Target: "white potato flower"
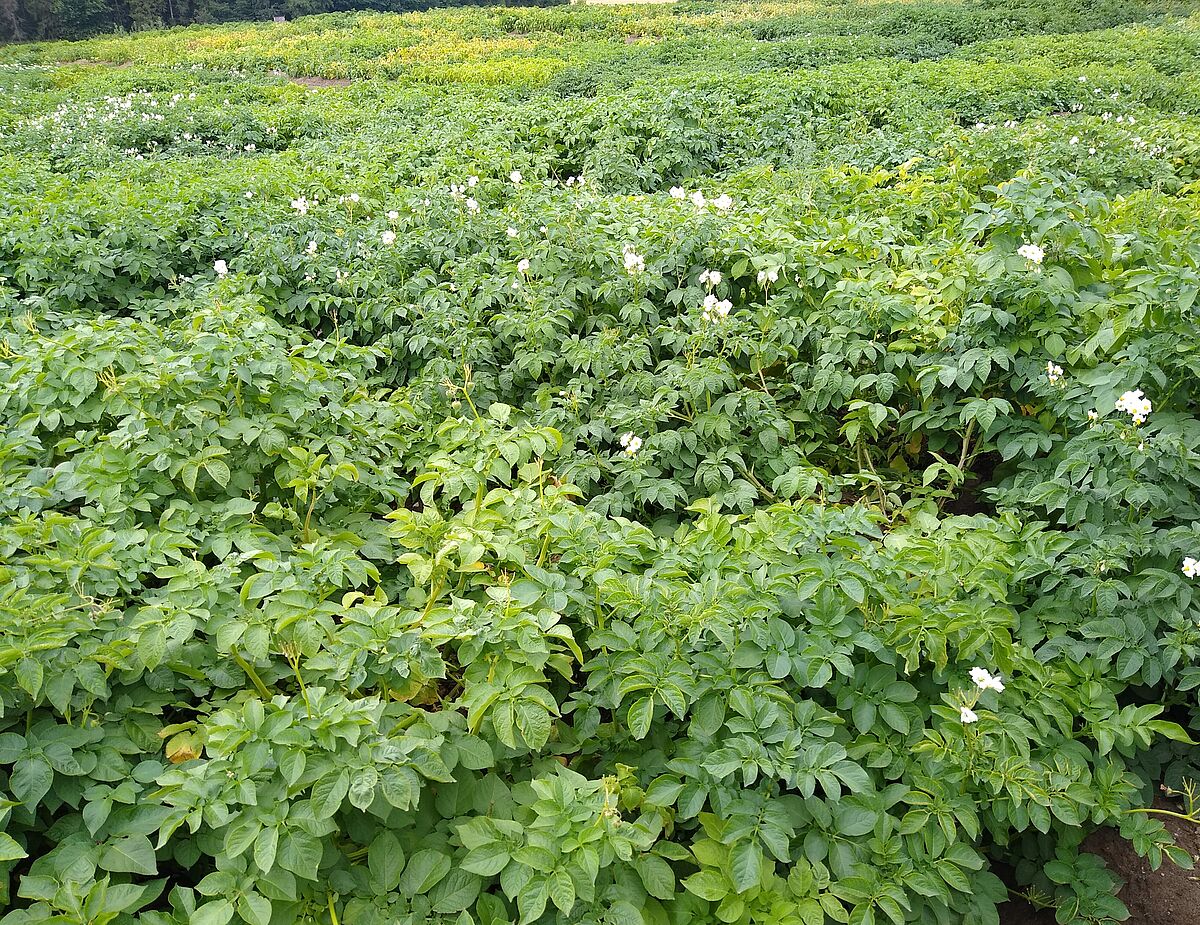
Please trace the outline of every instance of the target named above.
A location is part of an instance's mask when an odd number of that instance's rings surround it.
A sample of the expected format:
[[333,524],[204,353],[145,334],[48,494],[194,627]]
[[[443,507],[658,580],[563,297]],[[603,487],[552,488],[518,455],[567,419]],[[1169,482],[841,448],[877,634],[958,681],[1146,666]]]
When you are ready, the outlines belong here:
[[715,294],[710,293],[704,299],[702,316],[706,322],[716,322],[728,316],[732,308],[732,304],[730,300],[718,300]]
[[971,678],[976,687],[982,691],[990,690],[994,690],[1000,693],[1004,691],[1005,687],[999,674],[994,675],[986,669],[979,667],[975,667],[970,670]]
[[1043,261],[1044,257],[1044,250],[1037,245],[1027,242],[1018,249],[1018,255],[1036,265],[1040,265]]
[[1122,411],[1130,415],[1134,424],[1139,425],[1145,422],[1153,409],[1151,401],[1143,396],[1143,391],[1139,390],[1129,390],[1122,394],[1115,404],[1116,410]]
[[977,714],[973,710],[966,706],[962,706],[960,709],[960,719],[965,724],[971,724],[977,722],[978,718]]
[[217,259],[214,264],[214,269],[217,275],[222,277],[228,275],[228,269],[227,262],[223,259]]

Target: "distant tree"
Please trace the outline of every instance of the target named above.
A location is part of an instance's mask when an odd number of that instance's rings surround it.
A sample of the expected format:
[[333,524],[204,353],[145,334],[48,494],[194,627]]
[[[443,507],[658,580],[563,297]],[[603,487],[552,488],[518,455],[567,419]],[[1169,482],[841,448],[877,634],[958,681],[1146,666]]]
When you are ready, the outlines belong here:
[[165,16],[164,3],[160,0],[128,0],[128,9],[131,28],[137,29],[146,29],[160,27],[168,21]]
[[52,12],[55,22],[54,35],[66,38],[78,38],[99,32],[109,31],[118,23],[110,0],[53,0]]
[[17,0],[0,0],[0,40],[20,40],[24,38],[24,31],[21,24]]
[[328,12],[331,7],[327,0],[281,0],[276,3],[276,14],[285,15],[289,18]]

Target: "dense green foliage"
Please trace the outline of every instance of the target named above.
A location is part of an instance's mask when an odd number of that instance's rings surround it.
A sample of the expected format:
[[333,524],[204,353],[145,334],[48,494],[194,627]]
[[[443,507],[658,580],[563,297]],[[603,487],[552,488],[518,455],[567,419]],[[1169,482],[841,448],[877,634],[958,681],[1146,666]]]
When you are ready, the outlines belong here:
[[[995,924],[1004,869],[1067,924],[1121,921],[1113,876],[1079,845],[1097,826],[1115,827],[1154,863],[1188,860],[1146,808],[1158,785],[1196,776],[1200,677],[1200,420],[1200,22],[1183,3],[853,4],[458,10],[408,16],[358,14],[3,49],[0,58],[0,848],[7,925],[31,923],[565,923]],[[299,80],[390,77],[319,88]]]

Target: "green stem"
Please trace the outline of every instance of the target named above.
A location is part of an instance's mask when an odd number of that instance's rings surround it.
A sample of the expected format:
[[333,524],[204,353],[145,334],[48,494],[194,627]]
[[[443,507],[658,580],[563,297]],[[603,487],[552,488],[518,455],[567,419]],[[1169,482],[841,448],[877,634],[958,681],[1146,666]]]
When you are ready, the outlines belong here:
[[1142,808],[1134,808],[1123,811],[1128,814],[1138,813],[1149,814],[1157,814],[1189,822],[1200,825],[1200,819],[1195,815],[1184,814],[1172,811],[1148,807]]
[[236,649],[231,649],[231,655],[235,661],[251,681],[264,700],[270,700],[272,696],[271,692],[265,685],[255,670],[241,655]]

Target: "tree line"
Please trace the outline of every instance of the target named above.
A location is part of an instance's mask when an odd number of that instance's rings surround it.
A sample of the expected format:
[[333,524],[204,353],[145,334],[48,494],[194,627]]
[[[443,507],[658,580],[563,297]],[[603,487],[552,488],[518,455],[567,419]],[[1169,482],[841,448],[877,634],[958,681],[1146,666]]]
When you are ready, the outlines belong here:
[[[126,31],[201,23],[268,19],[278,16],[290,18],[319,13],[358,10],[405,12],[437,6],[476,5],[498,0],[0,0],[0,41],[22,40],[75,39],[106,32]],[[519,0],[524,5],[550,5],[566,0]]]

